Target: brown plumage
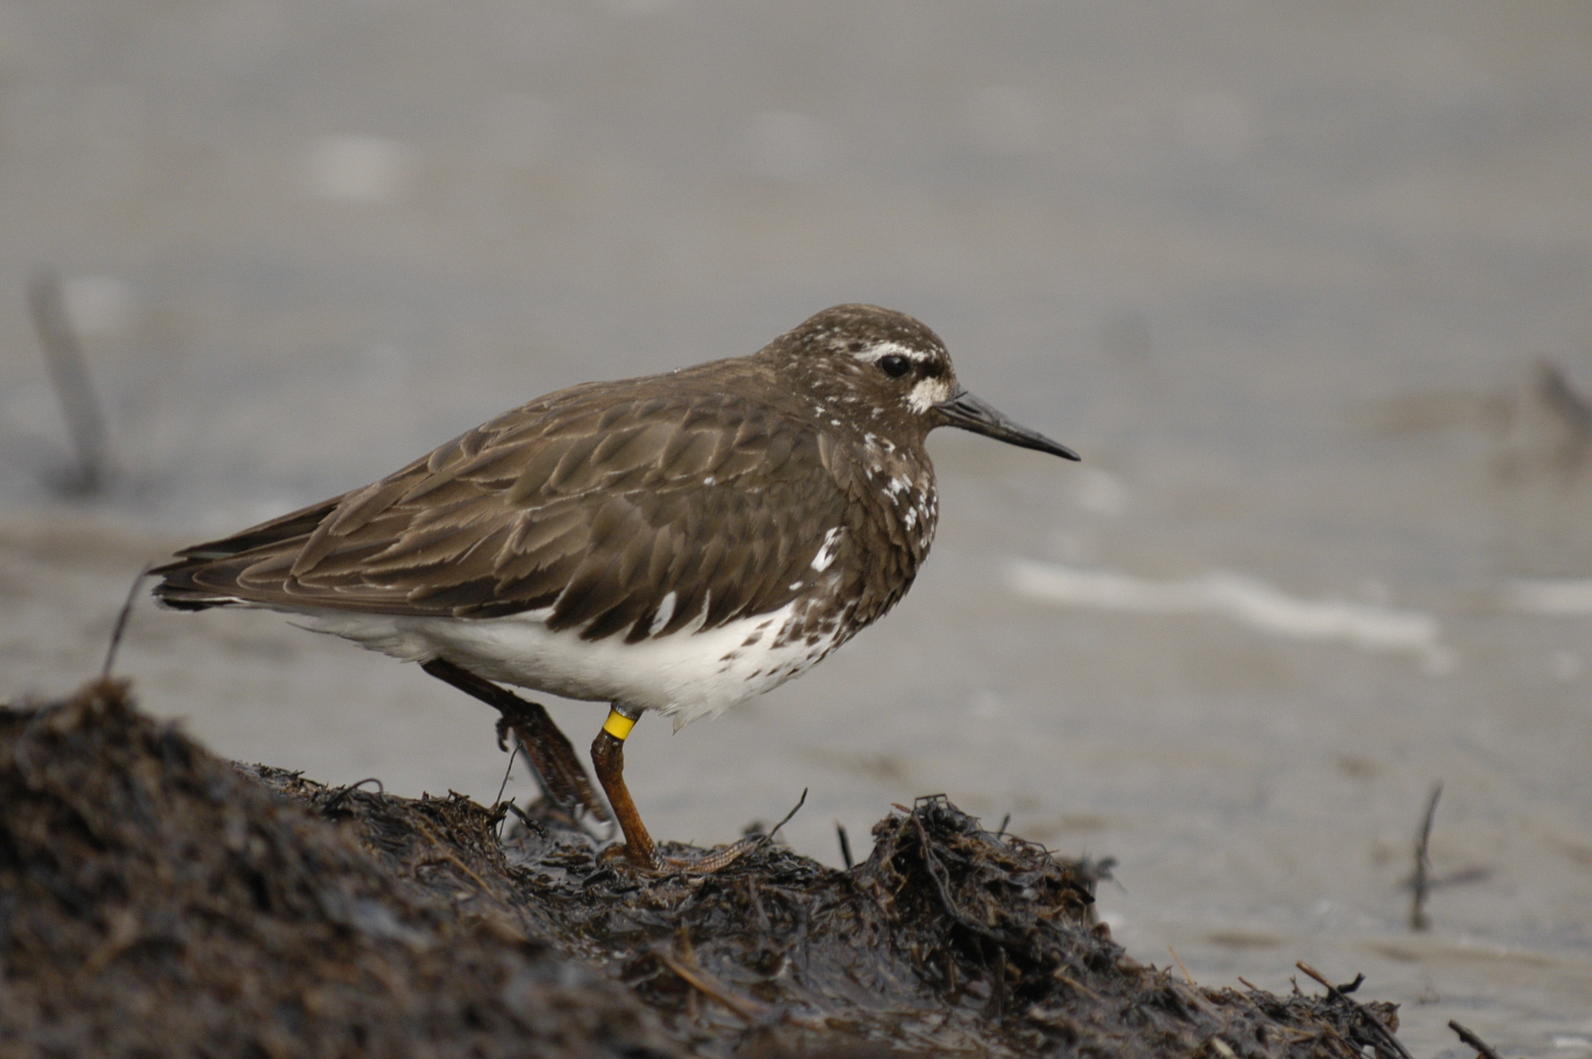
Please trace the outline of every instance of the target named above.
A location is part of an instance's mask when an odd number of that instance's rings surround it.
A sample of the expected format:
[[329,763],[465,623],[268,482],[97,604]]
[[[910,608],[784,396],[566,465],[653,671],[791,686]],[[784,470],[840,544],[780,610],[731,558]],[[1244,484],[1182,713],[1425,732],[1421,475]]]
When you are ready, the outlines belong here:
[[[239,603],[325,617],[329,630],[415,661],[481,698],[491,696],[457,672],[580,697],[614,696],[616,711],[633,719],[645,707],[688,716],[716,710],[797,674],[887,611],[910,586],[931,542],[938,512],[933,473],[923,442],[932,428],[950,424],[1074,459],[1070,450],[1014,424],[960,389],[942,342],[913,318],[867,305],[826,309],[754,354],[649,377],[577,386],[533,400],[470,431],[375,483],[210,543],[187,548],[159,572],[158,598],[179,610]],[[580,643],[662,644],[675,685],[663,696],[647,686],[650,662],[624,681],[585,674]],[[469,635],[494,619],[518,620],[514,649]],[[633,829],[620,815],[632,847],[646,837],[637,817]],[[715,629],[734,632],[735,646],[703,635]],[[741,659],[768,653],[766,669]],[[679,669],[679,658],[708,669]]]
[[[162,596],[168,603],[207,605],[230,597],[287,608],[318,607],[377,613],[485,618],[550,607],[550,628],[578,628],[587,639],[646,636],[664,594],[679,592],[673,616],[659,631],[672,634],[696,616],[711,595],[706,625],[776,609],[793,599],[801,567],[812,557],[796,550],[842,518],[844,494],[817,456],[817,443],[789,410],[768,407],[746,394],[769,374],[750,362],[723,362],[739,371],[693,372],[562,391],[503,414],[376,483],[211,544],[182,551],[189,561],[166,568]],[[792,534],[784,511],[802,510],[807,532]]]

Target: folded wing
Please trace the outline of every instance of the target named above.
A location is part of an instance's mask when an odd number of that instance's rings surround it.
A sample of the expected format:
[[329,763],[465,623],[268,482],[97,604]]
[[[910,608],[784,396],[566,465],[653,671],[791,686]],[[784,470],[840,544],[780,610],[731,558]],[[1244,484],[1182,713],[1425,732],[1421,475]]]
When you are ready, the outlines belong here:
[[[286,609],[321,608],[391,614],[488,618],[535,611],[553,628],[575,628],[591,640],[619,634],[632,641],[775,610],[800,594],[812,574],[809,565],[827,530],[842,523],[848,500],[819,457],[817,438],[792,419],[729,393],[648,395],[639,387],[629,400],[616,400],[611,383],[599,396],[589,385],[542,399],[472,430],[379,482],[182,553],[180,560],[159,569],[158,597],[179,609],[243,603]],[[790,525],[791,512],[803,512],[804,525]]]

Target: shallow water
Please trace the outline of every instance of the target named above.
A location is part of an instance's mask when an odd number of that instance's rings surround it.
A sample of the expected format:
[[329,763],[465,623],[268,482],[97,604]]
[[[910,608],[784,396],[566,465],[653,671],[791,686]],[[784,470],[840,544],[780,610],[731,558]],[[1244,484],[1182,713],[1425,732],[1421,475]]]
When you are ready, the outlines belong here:
[[[712,842],[811,795],[787,834],[801,850],[837,860],[837,821],[856,845],[889,803],[934,791],[1060,849],[1117,857],[1120,885],[1101,896],[1119,937],[1143,960],[1183,963],[1200,982],[1284,986],[1297,959],[1405,1005],[1405,1040],[1417,1054],[1461,1053],[1446,1020],[1465,1022],[1505,1054],[1592,1055],[1592,676],[1592,475],[1586,432],[1539,380],[1541,360],[1592,392],[1591,16],[1582,5],[1229,5],[1198,15],[1135,6],[813,7],[755,13],[713,4],[483,5],[466,17],[421,5],[222,2],[203,10],[65,3],[0,10],[0,59],[11,71],[0,123],[0,289],[19,292],[0,315],[0,596],[10,616],[0,648],[8,690],[58,690],[95,668],[131,573],[168,549],[361,483],[510,404],[562,385],[749,351],[825,303],[869,299],[919,314],[951,343],[963,381],[1009,413],[1084,452],[1081,467],[959,435],[934,438],[944,518],[933,558],[899,611],[810,675],[725,718],[681,732],[643,722],[627,754],[633,788],[658,834]],[[496,793],[502,767],[484,708],[403,667],[254,614],[174,615],[136,612],[118,668],[219,751],[341,782],[378,774],[391,790]],[[88,501],[59,495],[70,452],[19,291],[41,263],[59,268],[113,440],[111,489]],[[1406,929],[1412,844],[1424,803],[1438,781],[1429,933]],[[569,703],[556,714],[581,743],[601,710]]]

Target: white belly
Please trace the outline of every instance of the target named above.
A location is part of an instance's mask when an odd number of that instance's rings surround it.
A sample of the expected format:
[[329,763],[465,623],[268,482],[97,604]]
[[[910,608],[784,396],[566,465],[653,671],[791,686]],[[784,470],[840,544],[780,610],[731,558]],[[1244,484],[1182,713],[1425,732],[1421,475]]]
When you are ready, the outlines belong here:
[[776,647],[777,635],[798,609],[795,601],[780,610],[703,631],[681,631],[628,644],[618,635],[594,641],[581,640],[576,630],[551,631],[537,612],[487,619],[467,619],[328,612],[294,612],[294,622],[310,630],[337,635],[401,659],[419,662],[441,657],[488,679],[572,699],[614,702],[671,716],[677,729],[700,717],[714,716],[743,701],[778,686],[816,663],[837,645],[844,622],[835,622],[834,632],[809,645],[802,637]]

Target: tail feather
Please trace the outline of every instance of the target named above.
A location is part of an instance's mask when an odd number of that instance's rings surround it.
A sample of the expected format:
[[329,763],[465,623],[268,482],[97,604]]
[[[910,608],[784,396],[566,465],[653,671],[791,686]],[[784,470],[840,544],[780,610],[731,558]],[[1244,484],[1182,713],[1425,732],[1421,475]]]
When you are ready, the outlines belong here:
[[213,571],[216,564],[206,559],[187,559],[159,567],[151,571],[162,578],[151,590],[160,603],[173,609],[194,611],[243,602],[241,598],[223,593],[199,583],[197,579],[202,571]]
[[159,602],[173,609],[196,611],[218,606],[248,604],[258,593],[244,588],[241,579],[245,571],[273,557],[296,553],[323,519],[335,508],[337,500],[333,499],[288,514],[225,538],[188,547],[176,552],[177,560],[152,569],[151,573],[162,578],[151,590]]

